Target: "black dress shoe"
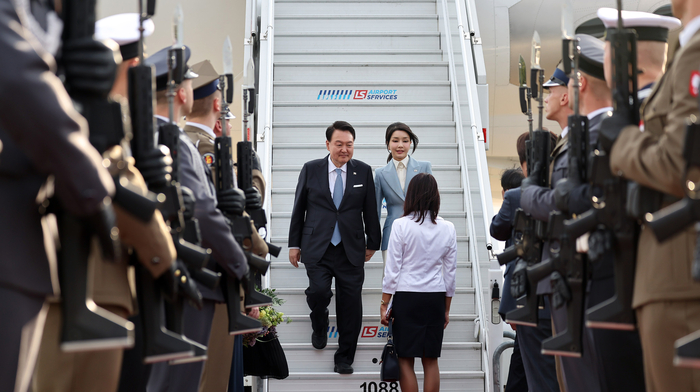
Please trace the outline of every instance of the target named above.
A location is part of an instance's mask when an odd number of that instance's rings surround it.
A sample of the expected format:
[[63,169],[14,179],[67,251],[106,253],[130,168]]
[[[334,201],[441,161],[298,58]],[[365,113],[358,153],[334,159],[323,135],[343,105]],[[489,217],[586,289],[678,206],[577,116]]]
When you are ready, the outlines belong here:
[[326,347],[328,338],[326,334],[318,334],[314,332],[312,332],[312,336],[311,338],[312,344],[315,349],[322,349]]
[[336,363],[334,368],[334,372],[341,374],[352,374],[354,371],[353,367],[349,364],[343,363]]

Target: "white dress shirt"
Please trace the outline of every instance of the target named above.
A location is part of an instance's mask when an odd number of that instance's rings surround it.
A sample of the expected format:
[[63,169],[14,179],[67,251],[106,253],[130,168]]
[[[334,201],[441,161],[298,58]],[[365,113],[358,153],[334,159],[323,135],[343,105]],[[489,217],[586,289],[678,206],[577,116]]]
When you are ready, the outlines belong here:
[[420,292],[445,292],[447,297],[454,297],[456,282],[456,257],[457,249],[456,232],[453,224],[438,217],[434,225],[430,220],[429,212],[422,224],[417,223],[413,214],[394,220],[388,246],[385,273],[382,292],[394,295],[397,291]]
[[563,138],[567,136],[566,135],[568,134],[568,126],[567,126],[563,128],[560,135],[562,139]]
[[[402,190],[406,191],[405,190],[405,184],[407,173],[407,166],[409,162],[410,157],[408,155],[407,157],[400,161],[393,159],[392,160],[395,166],[399,180]],[[400,164],[403,164],[403,167],[400,167]]]
[[609,111],[613,111],[615,109],[612,107],[603,107],[605,108],[600,108],[591,112],[587,115],[588,120],[592,119],[602,113]]
[[[338,169],[332,161],[329,155],[328,160],[328,164],[329,186],[332,199],[333,197],[334,191],[337,174],[335,170]],[[345,192],[347,181],[347,162],[340,167],[342,173],[341,173],[343,184],[343,191]]]

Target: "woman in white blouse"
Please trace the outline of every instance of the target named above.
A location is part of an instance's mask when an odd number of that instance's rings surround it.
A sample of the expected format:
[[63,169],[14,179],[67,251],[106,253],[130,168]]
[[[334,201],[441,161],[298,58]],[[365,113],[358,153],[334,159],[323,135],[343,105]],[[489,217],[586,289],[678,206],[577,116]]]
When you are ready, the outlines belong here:
[[[438,361],[441,351],[444,330],[449,322],[450,304],[455,291],[456,259],[457,245],[454,225],[438,216],[440,201],[437,183],[431,174],[421,173],[413,178],[407,189],[403,216],[394,221],[388,247],[380,310],[382,324],[388,325],[388,317],[393,319],[393,335],[401,369],[400,384],[402,392],[418,392],[418,384],[414,369],[414,358],[420,357],[424,370],[424,392],[437,392],[440,386]],[[393,297],[391,313],[387,316],[387,305]]]

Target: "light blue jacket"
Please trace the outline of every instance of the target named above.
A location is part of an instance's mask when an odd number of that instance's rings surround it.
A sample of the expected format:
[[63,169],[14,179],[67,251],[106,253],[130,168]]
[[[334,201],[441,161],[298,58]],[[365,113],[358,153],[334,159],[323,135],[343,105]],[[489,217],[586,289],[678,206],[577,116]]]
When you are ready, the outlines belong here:
[[[394,162],[391,160],[386,166],[376,169],[375,174],[375,188],[378,212],[379,217],[381,218],[382,202],[386,198],[387,216],[383,229],[381,250],[387,250],[392,225],[394,220],[402,216],[405,197],[405,190],[402,190]],[[432,174],[431,163],[417,160],[412,157],[410,157],[407,167],[405,185],[407,189],[412,178],[419,173],[427,173]]]

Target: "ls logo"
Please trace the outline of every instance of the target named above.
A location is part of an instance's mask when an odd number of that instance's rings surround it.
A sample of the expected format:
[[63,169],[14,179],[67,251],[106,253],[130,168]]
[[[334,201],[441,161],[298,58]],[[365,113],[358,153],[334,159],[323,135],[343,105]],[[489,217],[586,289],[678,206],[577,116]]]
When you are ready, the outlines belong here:
[[368,90],[356,90],[354,95],[353,98],[354,99],[365,99],[367,95]]
[[361,337],[364,338],[371,338],[376,336],[379,328],[378,326],[364,326],[362,332]]

